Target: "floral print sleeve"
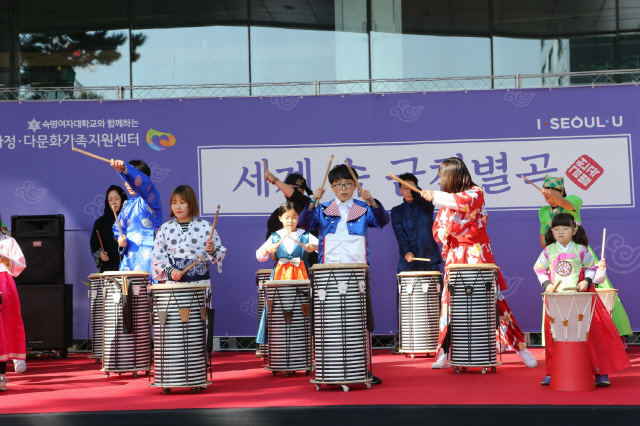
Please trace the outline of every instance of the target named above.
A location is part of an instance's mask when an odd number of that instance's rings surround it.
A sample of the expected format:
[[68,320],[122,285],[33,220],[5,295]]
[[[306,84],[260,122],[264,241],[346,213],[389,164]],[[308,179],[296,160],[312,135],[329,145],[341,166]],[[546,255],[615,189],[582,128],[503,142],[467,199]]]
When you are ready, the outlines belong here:
[[486,233],[487,215],[483,208],[484,204],[484,193],[481,187],[474,187],[469,190],[459,193],[453,194],[455,200],[457,205],[457,218],[453,222],[451,229],[451,234],[455,237],[468,237]]

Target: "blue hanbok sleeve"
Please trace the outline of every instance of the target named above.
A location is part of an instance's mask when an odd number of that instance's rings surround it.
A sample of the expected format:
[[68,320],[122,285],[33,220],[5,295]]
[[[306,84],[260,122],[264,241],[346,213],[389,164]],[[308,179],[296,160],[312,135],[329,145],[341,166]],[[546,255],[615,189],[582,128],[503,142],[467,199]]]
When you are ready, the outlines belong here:
[[125,171],[118,173],[124,181],[128,183],[131,188],[137,195],[141,196],[154,212],[153,219],[154,228],[157,229],[162,225],[162,208],[159,194],[152,179],[134,167],[128,164],[125,164]]
[[375,208],[369,206],[367,209],[367,221],[368,227],[381,229],[389,223],[391,219],[389,214],[378,200],[375,200],[380,207]]
[[315,201],[311,200],[303,209],[301,213],[299,218],[298,227],[310,231],[318,229],[319,223],[319,218],[322,213],[322,209],[320,205],[312,210],[308,210],[309,204]]

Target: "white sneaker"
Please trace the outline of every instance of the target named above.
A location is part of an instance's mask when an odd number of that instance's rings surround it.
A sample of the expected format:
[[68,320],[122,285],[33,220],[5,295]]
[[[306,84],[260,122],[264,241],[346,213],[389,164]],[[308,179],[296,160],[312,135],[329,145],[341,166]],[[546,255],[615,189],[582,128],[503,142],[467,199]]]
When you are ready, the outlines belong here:
[[0,376],[0,391],[6,391],[6,383],[7,381],[4,374],[3,374],[1,375]]
[[450,362],[448,359],[447,353],[443,352],[442,350],[436,361],[432,364],[431,368],[434,369],[440,369],[449,368],[451,367]]
[[524,349],[516,352],[517,354],[522,360],[527,367],[531,368],[535,368],[537,365],[537,361],[535,358],[528,349]]
[[27,368],[26,361],[24,360],[13,360],[14,365],[14,369],[16,373],[23,373],[25,372]]

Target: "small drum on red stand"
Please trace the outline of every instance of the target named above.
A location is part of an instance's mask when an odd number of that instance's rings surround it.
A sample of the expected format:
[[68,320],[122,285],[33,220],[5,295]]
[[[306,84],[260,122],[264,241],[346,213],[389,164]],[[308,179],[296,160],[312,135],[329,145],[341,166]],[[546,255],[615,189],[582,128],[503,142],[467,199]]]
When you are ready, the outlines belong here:
[[[257,303],[257,328],[259,331],[261,317],[265,304],[266,288],[263,284],[270,280],[272,269],[259,269],[256,273],[256,283],[258,292]],[[264,344],[256,343],[257,350],[256,351],[255,356],[264,359],[268,354],[268,345]]]
[[151,367],[151,339],[150,302],[147,290],[149,282],[149,273],[144,271],[115,271],[102,273],[102,280],[104,323],[102,353],[102,370],[108,378],[111,371],[120,374],[124,372],[132,372],[135,378],[138,371],[144,371],[149,374]]
[[595,305],[595,299],[599,295],[591,292],[556,292],[552,293],[543,293],[544,303],[547,313],[554,342],[550,389],[558,391],[589,391],[595,388],[587,342]]
[[418,354],[435,353],[438,345],[440,302],[440,278],[443,273],[432,271],[407,271],[398,274],[399,308],[399,326],[400,342],[399,351],[412,357]]
[[497,285],[498,267],[494,264],[455,264],[445,267],[446,275],[445,280],[448,284],[448,289],[450,297],[451,322],[449,326],[451,333],[451,364],[457,373],[464,371],[469,367],[482,367],[482,374],[486,373],[489,367],[494,372],[501,363],[497,361],[496,331],[498,326],[496,313],[498,290]]
[[312,359],[310,325],[310,280],[274,280],[268,281],[263,285],[266,289],[268,348],[268,356],[264,364],[264,368],[271,371],[274,376],[278,372],[285,372],[287,376],[298,371],[305,371],[308,375],[312,368]]
[[618,298],[618,289],[597,288],[596,291],[598,295],[603,303],[609,314],[611,316],[613,310]]
[[313,294],[314,370],[310,381],[316,385],[316,389],[320,390],[322,384],[330,384],[341,385],[344,391],[349,391],[349,383],[364,383],[367,388],[371,387],[372,376],[371,365],[370,337],[367,327],[367,295],[369,279],[369,270],[367,264],[314,264],[310,270]]

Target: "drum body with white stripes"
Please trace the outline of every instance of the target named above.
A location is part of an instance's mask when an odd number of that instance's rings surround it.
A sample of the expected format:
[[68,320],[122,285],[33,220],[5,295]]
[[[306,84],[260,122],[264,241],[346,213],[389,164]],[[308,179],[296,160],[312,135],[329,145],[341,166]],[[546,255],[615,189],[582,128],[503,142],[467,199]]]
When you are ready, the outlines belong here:
[[408,271],[398,273],[400,352],[407,354],[418,354],[435,353],[438,345],[440,302],[440,283],[441,273],[433,271]]
[[95,358],[97,363],[102,357],[102,346],[104,321],[103,302],[102,275],[101,273],[95,273],[88,276],[89,284],[90,287],[89,292],[90,316],[91,320],[91,332],[92,352],[89,358]]
[[370,340],[367,328],[367,296],[369,276],[368,264],[315,264],[310,270],[313,294],[314,372],[311,380],[319,391],[321,384],[343,384],[344,390],[348,390],[347,383],[364,383],[370,388],[372,378],[370,373],[371,365]]
[[288,373],[298,371],[311,371],[312,365],[311,337],[310,332],[310,280],[274,280],[265,282],[267,311],[268,355],[264,365],[265,369],[271,370],[274,374],[279,371]]
[[[264,285],[264,283],[270,280],[272,269],[259,269],[256,273],[256,283],[258,291],[257,300],[257,330],[260,326],[261,317],[265,304],[266,288]],[[268,348],[266,343],[264,344],[256,343],[257,350],[256,351],[256,357],[261,357],[264,359],[268,354]]]
[[493,367],[498,366],[496,341],[497,319],[497,285],[498,267],[494,264],[462,264],[447,266],[445,279],[448,280],[448,289],[450,297],[450,309],[451,321],[449,326],[451,333],[451,365],[465,367]]
[[[110,372],[133,372],[135,378],[138,371],[150,372],[151,362],[151,340],[150,307],[148,292],[149,278],[149,272],[129,271],[102,272],[103,309],[104,319],[102,357],[102,369],[108,377]],[[132,329],[127,330],[124,317],[129,309],[131,313],[130,317]]]
[[154,339],[154,370],[153,379],[148,386],[161,387],[166,390],[176,387],[189,387],[196,391],[201,388],[205,388],[212,383],[208,380],[207,373],[208,357],[206,346],[207,309],[209,305],[211,292],[209,283],[182,283],[171,282],[164,284],[152,284]]

